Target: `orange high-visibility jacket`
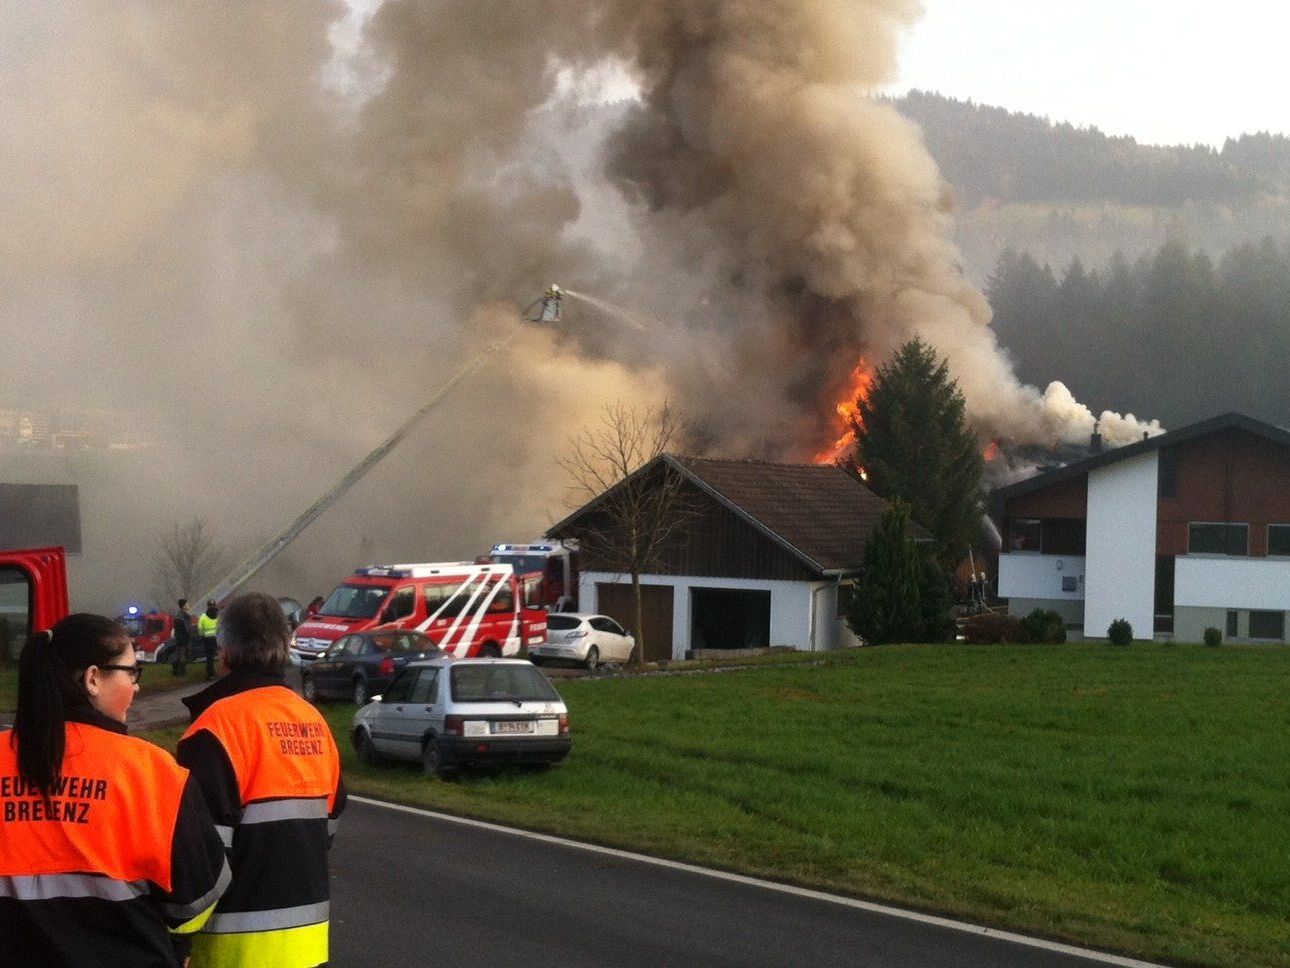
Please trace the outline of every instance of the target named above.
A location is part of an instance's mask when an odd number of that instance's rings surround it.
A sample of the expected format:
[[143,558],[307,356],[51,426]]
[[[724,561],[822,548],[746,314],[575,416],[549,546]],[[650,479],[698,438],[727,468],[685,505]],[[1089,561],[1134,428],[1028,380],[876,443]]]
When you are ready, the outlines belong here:
[[311,968],[328,961],[329,891],[327,849],[345,801],[339,754],[326,721],[316,709],[285,686],[283,677],[235,672],[187,701],[196,718],[178,746],[178,758],[199,779],[216,825],[230,853],[233,883],[200,933],[194,937],[192,968],[266,966],[277,968]]
[[75,966],[111,964],[173,968],[178,962],[170,934],[197,931],[230,881],[230,870],[197,782],[160,747],[125,735],[125,725],[87,708],[66,724],[66,749],[60,777],[48,798],[25,783],[18,773],[15,732],[0,733],[0,959],[14,965]]

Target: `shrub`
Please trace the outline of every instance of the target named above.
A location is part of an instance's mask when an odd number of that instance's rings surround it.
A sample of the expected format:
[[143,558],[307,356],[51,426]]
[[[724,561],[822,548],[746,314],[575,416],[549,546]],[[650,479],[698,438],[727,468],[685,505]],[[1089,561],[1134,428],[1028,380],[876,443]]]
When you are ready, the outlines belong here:
[[1035,608],[1021,622],[1024,641],[1040,644],[1063,644],[1067,638],[1065,624],[1060,614],[1054,611]]
[[1020,642],[1025,639],[1021,620],[1012,616],[987,613],[970,617],[963,621],[962,626],[965,641],[970,644],[1004,644]]
[[1217,647],[1221,645],[1223,638],[1222,632],[1218,628],[1212,627],[1207,627],[1204,631],[1203,635],[1204,645],[1212,647]]
[[1133,632],[1131,624],[1122,617],[1111,621],[1107,632],[1108,638],[1112,644],[1120,646],[1129,646],[1133,640]]

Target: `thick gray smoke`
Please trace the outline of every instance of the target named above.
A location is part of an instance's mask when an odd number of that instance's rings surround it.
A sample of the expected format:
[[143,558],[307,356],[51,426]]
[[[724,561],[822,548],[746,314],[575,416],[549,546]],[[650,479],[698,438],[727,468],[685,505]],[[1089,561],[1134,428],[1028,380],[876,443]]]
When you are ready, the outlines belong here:
[[[528,538],[565,512],[555,455],[605,401],[673,399],[701,421],[715,452],[807,457],[829,439],[832,407],[861,355],[875,363],[916,333],[946,354],[982,433],[1035,443],[1086,437],[1094,419],[1057,386],[1044,394],[1018,383],[987,326],[989,309],[958,272],[948,237],[948,193],[912,124],[865,95],[892,77],[899,32],[918,17],[919,4],[900,0],[548,0],[397,0],[350,7],[307,0],[130,0],[117,4],[0,0],[4,187],[0,191],[0,301],[8,350],[0,360],[0,408],[88,408],[118,413],[154,445],[129,455],[7,462],[7,479],[79,480],[86,519],[85,556],[73,569],[75,605],[107,609],[148,591],[154,538],[174,521],[201,514],[233,545],[246,551],[291,519],[400,422],[499,327],[524,328],[508,351],[436,411],[421,429],[259,579],[261,588],[308,598],[360,561],[471,556],[497,540]],[[514,309],[553,281],[632,308],[645,327],[571,303],[565,331],[521,326]],[[640,99],[608,107],[586,91],[617,71],[637,84]]]

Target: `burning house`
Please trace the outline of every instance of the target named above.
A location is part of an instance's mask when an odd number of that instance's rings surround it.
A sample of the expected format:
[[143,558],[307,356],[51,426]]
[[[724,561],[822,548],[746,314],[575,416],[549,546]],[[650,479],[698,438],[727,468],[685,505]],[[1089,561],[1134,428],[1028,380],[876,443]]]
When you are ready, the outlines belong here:
[[1059,611],[1072,631],[1087,638],[1104,638],[1113,619],[1127,618],[1139,638],[1154,636],[1181,641],[1200,641],[1206,627],[1219,628],[1230,641],[1286,642],[1286,614],[1290,609],[1290,431],[1240,414],[1230,413],[1112,450],[1097,450],[1083,459],[994,491],[990,510],[1005,543],[999,558],[998,593],[1009,600],[1009,613],[1023,616],[1036,607]]

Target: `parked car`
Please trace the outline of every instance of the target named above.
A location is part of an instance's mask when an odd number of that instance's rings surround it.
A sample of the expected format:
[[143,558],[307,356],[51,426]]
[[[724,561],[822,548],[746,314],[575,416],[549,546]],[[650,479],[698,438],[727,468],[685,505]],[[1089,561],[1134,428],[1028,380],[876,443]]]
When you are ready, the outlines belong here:
[[546,643],[529,647],[529,657],[536,663],[548,660],[565,660],[579,663],[590,669],[595,669],[603,662],[630,662],[635,648],[635,638],[615,620],[605,615],[578,613],[549,613],[548,618]]
[[513,659],[454,659],[447,657],[409,663],[384,693],[361,708],[355,715],[351,738],[362,762],[378,763],[386,757],[421,761],[427,774],[444,777],[469,764],[508,762],[552,764],[564,759],[571,746],[567,706],[545,676],[528,661]]
[[384,690],[409,662],[434,657],[442,654],[426,635],[412,630],[391,629],[349,634],[339,639],[321,656],[310,664],[302,673],[302,694],[311,702],[327,696],[350,698],[360,706],[365,704],[369,697]]

